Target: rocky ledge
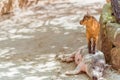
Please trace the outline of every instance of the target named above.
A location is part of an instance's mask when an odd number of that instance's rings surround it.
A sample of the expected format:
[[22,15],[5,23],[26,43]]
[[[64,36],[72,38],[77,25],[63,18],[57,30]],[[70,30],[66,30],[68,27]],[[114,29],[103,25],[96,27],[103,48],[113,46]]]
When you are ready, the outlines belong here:
[[120,70],[120,24],[116,22],[115,18],[112,12],[111,6],[110,2],[109,4],[105,4],[103,8],[102,13],[100,19],[100,26],[101,24],[100,34],[99,43],[98,41],[99,45],[98,43],[98,48],[105,53],[105,57],[107,62],[112,65],[113,68],[117,70]]

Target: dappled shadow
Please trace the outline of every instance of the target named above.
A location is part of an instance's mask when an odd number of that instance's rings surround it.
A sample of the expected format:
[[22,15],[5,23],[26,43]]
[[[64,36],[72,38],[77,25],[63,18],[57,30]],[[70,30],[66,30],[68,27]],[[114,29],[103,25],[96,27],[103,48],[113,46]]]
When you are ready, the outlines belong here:
[[[79,21],[84,15],[88,11],[98,19],[99,19],[100,10],[104,3],[100,2],[96,3],[96,1],[92,0],[95,2],[90,3],[84,2],[86,3],[81,3],[82,0],[75,2],[73,1],[75,0],[68,1],[68,0],[64,2],[60,0],[61,2],[57,1],[48,3],[47,0],[44,5],[41,1],[37,5],[29,7],[27,10],[23,11],[19,11],[17,12],[13,15],[7,15],[3,16],[0,20],[0,62],[1,60],[0,67],[0,80],[52,80],[68,80],[79,79],[88,80],[88,78],[84,73],[79,75],[71,76],[67,76],[63,73],[66,71],[74,69],[75,66],[74,63],[66,64],[56,60],[55,57],[58,54],[69,54],[81,46],[86,44],[85,32],[85,28],[81,25],[80,26]],[[45,0],[43,0],[44,3]]]

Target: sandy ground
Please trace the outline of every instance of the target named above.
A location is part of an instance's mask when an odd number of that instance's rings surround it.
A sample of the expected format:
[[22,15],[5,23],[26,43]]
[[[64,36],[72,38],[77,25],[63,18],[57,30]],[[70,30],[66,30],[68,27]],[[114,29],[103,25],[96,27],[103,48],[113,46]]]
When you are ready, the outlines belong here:
[[[0,80],[89,80],[88,76],[87,75],[83,73],[78,75],[68,76],[64,75],[65,70],[66,71],[72,70],[76,67],[74,63],[63,63],[58,60],[54,59],[57,54],[69,54],[81,46],[86,44],[85,32],[85,28],[81,25],[79,25],[79,21],[87,12],[87,11],[92,15],[94,15],[99,21],[99,17],[101,10],[102,7],[105,2],[104,0],[94,0],[90,1],[86,0],[73,0],[67,1],[63,0],[59,0],[57,1],[48,3],[47,1],[43,1],[38,3],[38,5],[34,6],[33,6],[27,10],[23,11],[19,11],[15,12],[15,15],[7,15],[3,16],[0,20]],[[107,75],[106,79],[109,80],[119,80],[120,78],[119,74],[114,71],[107,71],[109,72]],[[43,3],[46,2],[46,4]]]

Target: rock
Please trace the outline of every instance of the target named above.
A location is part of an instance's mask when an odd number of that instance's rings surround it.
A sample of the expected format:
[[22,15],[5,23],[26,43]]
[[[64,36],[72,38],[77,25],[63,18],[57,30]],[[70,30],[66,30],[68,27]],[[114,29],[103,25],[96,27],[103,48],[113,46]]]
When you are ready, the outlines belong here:
[[114,17],[110,14],[112,14],[112,12],[110,4],[105,4],[103,8],[102,13],[100,17],[100,33],[98,43],[98,49],[102,51],[105,55],[105,60],[106,58],[107,63],[110,63],[111,58],[110,53],[111,48],[112,50],[112,43],[109,38],[108,38],[106,29],[106,25],[108,22],[112,22],[115,21]]
[[118,69],[116,70],[120,69],[120,24],[117,23],[114,16],[113,17],[112,12],[111,5],[109,4],[105,4],[103,8],[103,9],[100,19],[100,27],[101,25],[100,30],[100,34],[98,42],[98,49],[102,51],[105,55],[105,58],[107,62],[108,63],[112,65],[114,69]]
[[20,8],[21,9],[26,8],[34,4],[37,4],[39,0],[3,0],[1,1],[0,2],[0,15],[8,14],[8,13],[12,12],[14,8]]
[[111,63],[113,67],[114,68],[118,70],[120,69],[120,48],[116,47],[117,48],[113,48],[111,51]]
[[100,19],[100,23],[101,27],[100,28],[100,36],[98,42],[98,46],[99,50],[100,50],[105,54],[105,58],[107,62],[107,63],[111,64],[114,69],[119,70],[120,70],[120,24],[118,24],[115,20],[114,15],[113,17],[112,12],[111,5],[109,4],[105,4],[103,8],[103,9]]
[[114,45],[114,46],[119,47],[120,47],[120,24],[116,23],[107,23],[106,25],[106,29],[108,37],[112,42]]

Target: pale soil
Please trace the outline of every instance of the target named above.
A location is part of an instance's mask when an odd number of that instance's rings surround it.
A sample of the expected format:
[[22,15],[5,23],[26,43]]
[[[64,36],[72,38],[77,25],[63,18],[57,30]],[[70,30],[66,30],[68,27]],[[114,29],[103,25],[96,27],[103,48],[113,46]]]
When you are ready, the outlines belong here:
[[[29,10],[16,12],[16,15],[10,14],[12,15],[6,15],[0,19],[0,71],[0,80],[89,80],[88,76],[87,75],[83,73],[78,75],[68,76],[64,75],[64,71],[72,70],[76,67],[74,63],[63,63],[58,60],[54,59],[57,54],[67,54],[72,52],[81,46],[86,44],[85,32],[85,28],[83,26],[79,25],[79,20],[86,14],[87,10],[99,20],[99,16],[103,5],[105,3],[104,0],[94,0],[90,2],[87,1],[89,0],[76,0],[78,2],[74,2],[75,0],[71,0],[71,2],[67,1],[61,1],[59,0],[59,1],[43,4],[40,1],[38,5],[34,6]],[[119,80],[120,78],[119,74],[109,71],[107,75],[108,80]]]

